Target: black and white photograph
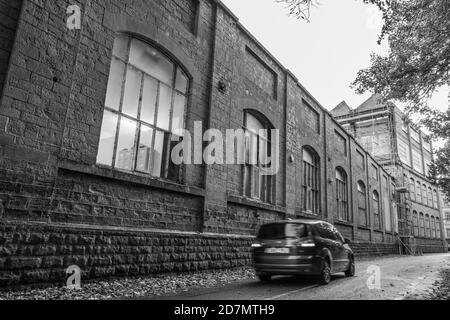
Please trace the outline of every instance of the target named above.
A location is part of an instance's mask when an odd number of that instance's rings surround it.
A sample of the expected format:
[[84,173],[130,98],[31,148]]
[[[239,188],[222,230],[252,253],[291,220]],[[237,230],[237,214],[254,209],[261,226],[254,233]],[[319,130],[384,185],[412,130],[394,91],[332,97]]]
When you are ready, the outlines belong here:
[[291,319],[302,302],[328,302],[345,300],[354,302],[443,301],[450,298],[450,0],[0,0],[0,309],[4,303],[108,301],[113,303],[138,302],[162,313],[160,319]]

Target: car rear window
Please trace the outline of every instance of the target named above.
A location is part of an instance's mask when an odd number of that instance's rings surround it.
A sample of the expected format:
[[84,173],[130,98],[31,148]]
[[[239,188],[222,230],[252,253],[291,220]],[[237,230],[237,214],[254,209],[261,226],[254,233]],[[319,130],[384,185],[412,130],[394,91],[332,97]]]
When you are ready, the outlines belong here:
[[308,236],[310,231],[310,227],[305,224],[283,223],[277,223],[275,224],[271,224],[263,226],[261,228],[258,235],[258,238],[263,240],[274,239],[303,238]]

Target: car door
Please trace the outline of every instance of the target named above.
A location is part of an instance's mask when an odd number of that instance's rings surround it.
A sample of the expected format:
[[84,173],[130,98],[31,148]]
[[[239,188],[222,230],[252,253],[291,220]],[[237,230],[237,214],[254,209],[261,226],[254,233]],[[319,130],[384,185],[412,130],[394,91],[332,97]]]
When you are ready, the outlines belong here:
[[336,227],[332,226],[333,234],[335,239],[336,251],[335,249],[336,254],[335,261],[337,271],[346,271],[348,266],[349,261],[348,257],[348,253],[345,247],[345,241],[343,237],[337,229]]
[[332,229],[331,225],[327,223],[321,223],[319,226],[319,232],[321,239],[321,243],[323,247],[329,250],[332,256],[332,267],[334,273],[337,269],[339,269],[338,263],[339,251],[339,246]]

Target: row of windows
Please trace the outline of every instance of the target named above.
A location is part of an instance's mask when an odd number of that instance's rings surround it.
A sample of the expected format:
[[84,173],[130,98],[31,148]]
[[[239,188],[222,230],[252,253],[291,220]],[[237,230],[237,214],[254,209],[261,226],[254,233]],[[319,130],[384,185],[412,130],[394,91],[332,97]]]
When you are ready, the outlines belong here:
[[437,190],[430,187],[427,188],[426,184],[422,184],[420,181],[416,181],[412,178],[408,179],[405,175],[404,179],[406,184],[409,184],[410,197],[412,201],[426,205],[433,208],[439,208],[438,201],[438,197]]
[[414,235],[420,237],[432,238],[439,239],[441,238],[441,229],[440,218],[428,215],[424,215],[422,212],[418,214],[415,210],[413,213],[413,219]]
[[[180,177],[181,167],[174,165],[170,159],[171,150],[182,140],[174,133],[184,128],[188,93],[190,85],[189,79],[181,67],[169,59],[161,52],[147,43],[125,35],[119,35],[115,41],[105,104],[105,108],[97,159],[97,163],[115,169],[143,173],[153,177],[177,181]],[[253,111],[244,111],[243,128],[245,135],[245,155],[246,163],[243,167],[243,196],[266,203],[274,203],[276,176],[263,175],[264,167],[269,165],[259,157],[266,155],[270,158],[271,144],[270,137],[261,132],[262,128],[268,130],[274,128],[263,115]],[[302,210],[316,216],[321,214],[320,159],[317,153],[310,147],[305,147],[303,151],[302,166],[303,175],[301,191]],[[335,196],[337,209],[334,216],[341,221],[350,221],[348,174],[339,166],[336,170]],[[361,200],[358,206],[360,224],[368,225],[366,198],[366,189],[364,183],[358,182],[358,189]],[[373,197],[374,226],[382,229],[382,224],[379,195],[375,190]],[[340,138],[345,154],[347,149],[346,139],[336,132]]]

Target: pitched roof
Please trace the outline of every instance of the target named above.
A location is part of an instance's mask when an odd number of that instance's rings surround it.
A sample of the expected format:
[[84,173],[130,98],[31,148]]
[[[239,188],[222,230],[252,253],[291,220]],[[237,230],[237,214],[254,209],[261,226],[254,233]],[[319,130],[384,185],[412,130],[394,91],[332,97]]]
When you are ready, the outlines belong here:
[[381,95],[375,94],[374,94],[357,108],[356,108],[355,112],[357,113],[365,111],[367,111],[380,108],[384,106],[384,105],[381,100],[382,99]]
[[332,110],[331,109],[331,114],[335,117],[337,117],[349,114],[353,111],[352,110],[345,101],[342,101],[341,103]]

